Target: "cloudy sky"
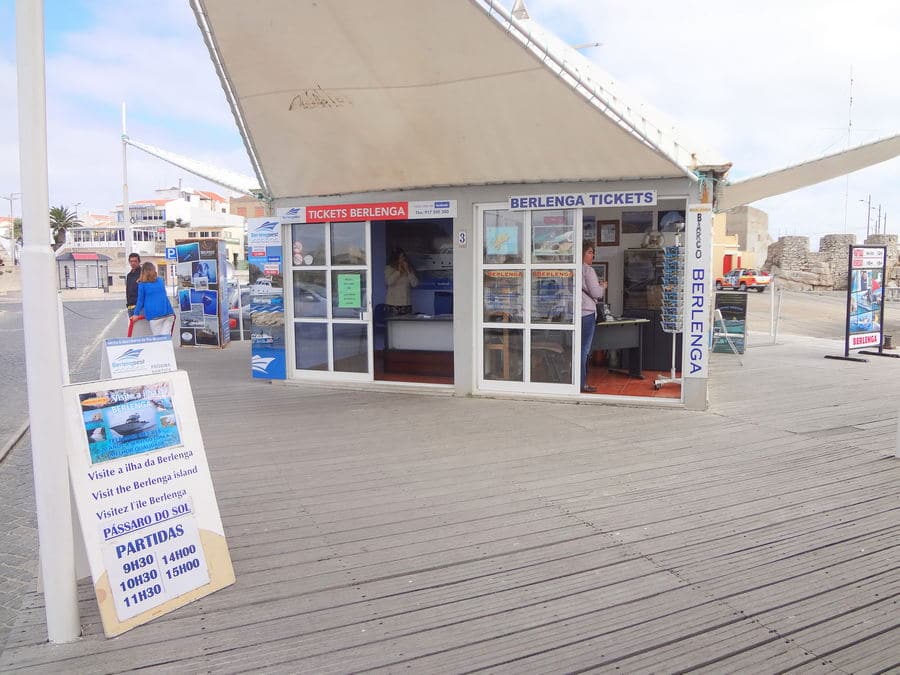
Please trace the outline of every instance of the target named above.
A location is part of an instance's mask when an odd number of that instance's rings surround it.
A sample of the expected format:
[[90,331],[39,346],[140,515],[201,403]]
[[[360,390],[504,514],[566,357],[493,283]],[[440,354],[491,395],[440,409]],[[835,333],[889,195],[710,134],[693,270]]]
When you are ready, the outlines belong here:
[[[602,46],[584,52],[610,74],[732,162],[732,181],[839,150],[849,142],[854,145],[900,132],[900,39],[900,3],[893,0],[776,0],[701,2],[697,0],[526,0],[531,16],[572,44],[600,41]],[[128,103],[128,132],[133,138],[249,175],[253,174],[187,0],[46,0],[46,30],[50,202],[106,214],[121,198],[120,105]],[[866,197],[888,214],[888,232],[900,231],[900,158],[855,174],[754,204],[769,213],[771,235],[809,234],[815,249],[820,235],[832,232],[866,233]],[[0,0],[0,196],[19,192],[13,0]],[[129,181],[131,198],[152,198],[154,188],[178,184],[227,192],[133,149],[129,151]],[[8,214],[9,202],[0,198],[0,214]]]

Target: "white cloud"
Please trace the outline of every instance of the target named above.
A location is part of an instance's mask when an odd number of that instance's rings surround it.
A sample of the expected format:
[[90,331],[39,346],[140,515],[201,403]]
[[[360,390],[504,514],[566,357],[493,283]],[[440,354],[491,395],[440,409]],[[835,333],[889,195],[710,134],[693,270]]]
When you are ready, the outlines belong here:
[[[250,164],[189,5],[182,1],[112,3],[95,1],[88,3],[94,19],[86,29],[65,33],[49,48],[46,63],[47,95],[48,175],[51,204],[80,205],[79,211],[107,212],[122,201],[121,101],[128,102],[128,132],[131,137],[215,165],[252,175]],[[228,193],[226,189],[203,180],[130,147],[128,154],[129,198],[151,198],[156,188],[179,184]],[[0,107],[0,152],[11,161],[0,164],[0,193],[19,192],[16,97],[7,105]],[[16,92],[15,63],[0,52],[0,91]],[[0,40],[14,35],[11,25],[0,29]]]
[[[900,132],[900,79],[894,70],[900,61],[900,43],[894,34],[900,23],[900,4],[890,0],[810,0],[739,2],[659,1],[526,0],[531,16],[569,42],[601,41],[604,46],[586,52],[609,73],[681,125],[688,134],[719,150],[735,166],[730,177],[738,179],[846,147],[850,67],[853,71],[853,144]],[[69,204],[81,202],[100,212],[121,201],[120,101],[129,102],[129,133],[133,138],[246,174],[253,173],[189,5],[182,0],[127,3],[89,0],[90,20],[81,21],[87,27],[61,35],[48,58],[48,127],[51,202]],[[865,206],[858,201],[869,195],[889,213],[891,223],[900,222],[900,158],[849,176],[843,178],[756,204],[770,213],[771,233],[819,234],[844,230],[845,192],[848,231],[865,232]],[[224,191],[136,150],[129,150],[129,185],[132,198],[151,197],[153,189],[179,182]],[[19,192],[15,104],[0,107],[0,170],[0,193]],[[0,49],[0,91],[15,92],[15,68],[7,49]],[[0,26],[0,45],[13,35],[10,25]]]
[[[730,177],[734,180],[843,149],[847,144],[849,80],[853,68],[852,145],[900,132],[900,78],[896,73],[900,47],[895,34],[900,22],[900,4],[889,0],[863,0],[859,2],[809,0],[708,3],[697,0],[608,2],[592,0],[527,0],[531,16],[572,43],[599,41],[604,45],[585,53],[657,108],[679,121],[686,132],[720,151],[734,165]],[[872,194],[872,200],[894,215],[888,224],[900,222],[900,195],[895,187],[900,179],[900,158],[851,175],[838,179],[754,205],[769,212],[771,233],[818,235],[844,231],[845,193],[847,197],[847,231],[864,236],[866,208],[858,200]]]

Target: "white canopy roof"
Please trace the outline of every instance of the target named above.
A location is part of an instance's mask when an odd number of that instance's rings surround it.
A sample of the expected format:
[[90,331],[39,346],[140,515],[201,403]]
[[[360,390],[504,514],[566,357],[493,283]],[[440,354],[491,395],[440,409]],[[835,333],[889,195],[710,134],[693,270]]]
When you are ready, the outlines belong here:
[[888,160],[900,155],[900,134],[878,140],[798,164],[744,179],[733,183],[720,185],[716,210],[723,211],[768,197],[782,194],[850,173],[857,170]]
[[[530,19],[521,0],[509,12],[496,0],[224,0],[191,0],[263,190],[273,199],[454,185],[696,177],[695,171],[708,172],[721,181],[731,164],[676,130],[671,122],[630,93],[597,66]],[[803,187],[884,161],[900,154],[896,136],[742,181],[717,183],[717,211]]]
[[242,0],[194,0],[194,8],[264,188],[275,198],[439,186],[499,183],[693,177],[691,167],[720,161],[687,144],[645,107],[624,98],[610,78],[593,70],[593,64],[527,19],[515,19],[494,0],[271,0],[249,3]]

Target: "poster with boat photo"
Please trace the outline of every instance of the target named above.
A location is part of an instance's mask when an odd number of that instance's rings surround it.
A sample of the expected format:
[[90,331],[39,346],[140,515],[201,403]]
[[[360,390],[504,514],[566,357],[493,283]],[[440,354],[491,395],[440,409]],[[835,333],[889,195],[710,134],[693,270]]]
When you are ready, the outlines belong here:
[[159,382],[149,385],[87,392],[79,395],[83,423],[92,465],[104,462],[180,445],[181,441],[169,383]]

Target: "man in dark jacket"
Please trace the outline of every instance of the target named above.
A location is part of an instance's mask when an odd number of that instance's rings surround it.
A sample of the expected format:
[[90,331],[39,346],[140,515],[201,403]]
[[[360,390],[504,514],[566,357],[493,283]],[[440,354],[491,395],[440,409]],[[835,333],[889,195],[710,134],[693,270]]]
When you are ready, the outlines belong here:
[[129,317],[133,316],[134,310],[138,297],[138,282],[141,272],[141,259],[138,253],[131,253],[128,258],[129,263],[131,270],[126,276],[126,306]]

